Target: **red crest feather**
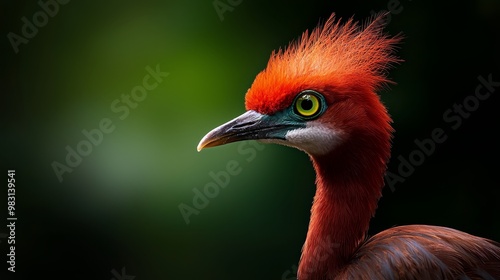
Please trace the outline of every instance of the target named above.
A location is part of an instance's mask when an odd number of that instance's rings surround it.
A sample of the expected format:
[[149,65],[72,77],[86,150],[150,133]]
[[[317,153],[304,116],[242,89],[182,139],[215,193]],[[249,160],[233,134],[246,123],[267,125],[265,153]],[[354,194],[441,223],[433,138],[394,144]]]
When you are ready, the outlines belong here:
[[388,82],[385,73],[390,64],[400,60],[393,55],[394,45],[401,40],[397,37],[389,37],[383,33],[384,21],[383,15],[374,18],[364,27],[350,19],[344,24],[339,24],[333,13],[325,23],[315,28],[310,34],[306,30],[297,42],[292,43],[284,50],[272,53],[266,69],[258,74],[246,95],[246,110],[254,110],[264,114],[272,114],[289,106],[296,95],[301,91],[307,89],[314,89],[319,91],[325,89],[347,90],[351,88],[360,88],[373,91],[384,82]]

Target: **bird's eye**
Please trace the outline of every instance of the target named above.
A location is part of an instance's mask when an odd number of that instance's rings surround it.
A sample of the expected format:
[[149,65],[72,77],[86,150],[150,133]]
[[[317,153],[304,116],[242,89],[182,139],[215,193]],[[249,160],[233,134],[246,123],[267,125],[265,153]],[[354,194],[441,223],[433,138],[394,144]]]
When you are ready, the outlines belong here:
[[295,113],[304,118],[311,119],[316,117],[320,115],[323,111],[322,109],[323,105],[323,98],[318,92],[307,90],[309,91],[304,91],[299,94],[296,99],[294,105],[294,109]]

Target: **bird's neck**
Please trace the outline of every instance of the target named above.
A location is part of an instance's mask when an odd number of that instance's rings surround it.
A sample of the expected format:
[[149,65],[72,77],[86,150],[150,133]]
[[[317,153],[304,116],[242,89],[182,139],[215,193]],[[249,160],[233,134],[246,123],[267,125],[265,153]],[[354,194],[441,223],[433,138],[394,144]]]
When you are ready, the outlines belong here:
[[371,217],[374,215],[383,185],[383,176],[390,151],[390,141],[376,143],[370,140],[362,143],[346,143],[328,155],[317,157],[311,156],[317,176],[317,188],[311,212],[311,218],[306,241],[303,248],[298,274],[300,280],[310,280],[329,279],[326,275],[330,277],[339,273],[349,260],[365,237]]

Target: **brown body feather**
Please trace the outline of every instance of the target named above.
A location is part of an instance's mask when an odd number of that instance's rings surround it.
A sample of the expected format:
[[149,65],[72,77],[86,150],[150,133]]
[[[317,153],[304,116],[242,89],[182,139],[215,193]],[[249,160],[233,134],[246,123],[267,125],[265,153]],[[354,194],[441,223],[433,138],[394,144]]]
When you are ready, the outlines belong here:
[[449,228],[444,227],[421,225],[411,225],[392,228],[379,233],[365,241],[354,254],[348,264],[334,279],[441,279],[472,279],[470,280],[481,279],[487,280],[500,279],[500,244],[496,242]]

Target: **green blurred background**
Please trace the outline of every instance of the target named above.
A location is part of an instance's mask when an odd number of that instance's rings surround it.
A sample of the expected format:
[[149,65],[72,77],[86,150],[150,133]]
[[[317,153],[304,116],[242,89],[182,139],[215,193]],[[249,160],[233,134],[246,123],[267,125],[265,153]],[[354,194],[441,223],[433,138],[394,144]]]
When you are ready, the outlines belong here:
[[[3,1],[1,9],[1,141],[2,149],[1,172],[16,168],[17,197],[17,280],[31,273],[53,279],[111,279],[125,267],[126,274],[141,279],[285,279],[282,274],[297,264],[306,234],[314,188],[314,173],[306,154],[289,148],[269,145],[262,149],[249,143],[237,143],[196,153],[196,146],[206,131],[244,112],[244,95],[256,74],[264,68],[272,50],[283,46],[335,12],[339,17],[363,20],[375,12],[393,7],[387,30],[390,34],[404,33],[405,39],[398,52],[405,61],[389,73],[397,83],[380,92],[393,117],[396,131],[389,171],[397,172],[399,155],[406,157],[415,149],[414,139],[428,138],[435,127],[443,127],[449,137],[414,173],[392,191],[386,187],[370,229],[370,235],[394,225],[422,223],[448,226],[500,241],[500,190],[498,182],[498,90],[453,132],[442,118],[444,112],[474,92],[479,74],[500,82],[500,46],[500,1],[466,1],[459,4],[412,0],[342,1],[219,1],[232,7],[220,16],[211,1],[72,1],[59,7],[59,11],[15,53],[7,35],[10,31],[22,36],[23,16],[33,23],[33,16],[43,8],[35,1]],[[85,137],[81,131],[97,129],[102,118],[109,118],[115,128],[60,182],[51,165],[55,161],[64,164],[68,145],[74,149]],[[237,161],[241,170],[198,214],[190,215],[188,226],[179,211],[180,203],[193,206],[194,189],[200,190],[213,180],[209,172],[222,172],[230,161]],[[148,66],[157,67],[170,74],[122,119],[110,107],[112,102],[142,83]],[[1,261],[8,252],[6,240],[0,239]],[[0,200],[6,201],[6,184]],[[7,214],[2,203],[1,221]]]

